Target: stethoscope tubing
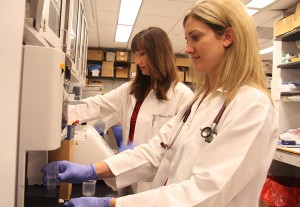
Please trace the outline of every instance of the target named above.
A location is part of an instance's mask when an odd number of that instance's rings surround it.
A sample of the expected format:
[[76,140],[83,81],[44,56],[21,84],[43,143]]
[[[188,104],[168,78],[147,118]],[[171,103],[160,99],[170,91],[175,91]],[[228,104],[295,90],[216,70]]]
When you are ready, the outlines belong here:
[[[224,103],[221,108],[214,120],[211,127],[205,127],[204,129],[208,130],[210,132],[206,134],[205,134],[203,130],[201,131],[201,135],[205,140],[206,142],[210,143],[214,137],[213,136],[210,140],[209,138],[214,134],[216,135],[215,131],[218,124],[226,108],[226,103]],[[160,143],[161,146],[166,149],[170,149],[176,140],[182,128],[185,123],[191,112],[192,104],[186,111],[183,116],[181,124],[170,144],[166,144],[163,142]],[[200,104],[202,102],[201,100]]]

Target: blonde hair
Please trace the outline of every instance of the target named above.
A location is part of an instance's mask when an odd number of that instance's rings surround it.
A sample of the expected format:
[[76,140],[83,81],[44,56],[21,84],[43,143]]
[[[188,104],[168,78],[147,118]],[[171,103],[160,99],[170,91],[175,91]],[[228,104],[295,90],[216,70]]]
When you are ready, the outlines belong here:
[[[227,48],[226,55],[224,60],[223,67],[215,88],[213,90],[214,94],[218,88],[222,88],[227,104],[233,99],[239,88],[245,85],[249,85],[255,87],[264,92],[270,97],[269,91],[266,86],[266,78],[262,68],[262,64],[259,53],[259,48],[257,35],[255,25],[252,18],[247,14],[244,4],[239,0],[199,0],[186,15],[183,22],[184,26],[188,18],[192,18],[202,22],[214,30],[216,35],[220,35],[225,32],[226,28],[230,27],[233,29],[235,37],[231,46]],[[196,79],[196,89],[195,93],[197,98],[204,91],[208,90],[209,86],[207,75],[196,74],[195,81]]]

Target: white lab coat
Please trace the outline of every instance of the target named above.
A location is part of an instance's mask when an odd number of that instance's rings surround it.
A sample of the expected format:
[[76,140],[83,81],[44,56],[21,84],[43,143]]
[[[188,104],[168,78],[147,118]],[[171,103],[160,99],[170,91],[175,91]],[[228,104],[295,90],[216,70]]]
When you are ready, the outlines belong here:
[[[149,143],[138,146],[132,151],[126,151],[105,160],[116,177],[105,181],[114,189],[121,188],[156,173],[153,183],[153,189],[145,192],[118,198],[116,203],[117,207],[141,206],[146,207],[162,206],[167,207],[189,207],[193,206],[202,207],[254,207],[258,205],[259,196],[276,148],[278,133],[275,111],[270,100],[265,94],[254,88],[246,86],[240,89],[237,95],[227,107],[216,129],[217,135],[211,143],[207,143],[200,135],[201,129],[211,125],[224,102],[221,96],[207,96],[197,109],[201,96],[193,105],[191,113],[178,136],[173,146],[168,150],[161,147],[159,142],[169,143],[177,132],[183,116],[185,109],[162,127],[158,135],[151,139]],[[167,179],[167,185],[163,186]]]
[[[77,120],[81,121],[97,119],[105,119],[109,117],[110,126],[122,122],[122,131],[123,143],[127,145],[129,133],[131,116],[136,103],[136,99],[133,95],[129,95],[131,83],[128,82],[104,95],[99,95],[81,100],[87,103],[87,107],[85,104],[75,105],[70,105],[68,112],[68,119],[73,121]],[[146,143],[156,134],[162,126],[179,112],[181,108],[191,101],[193,94],[192,90],[182,83],[178,82],[175,87],[171,87],[167,93],[168,101],[160,101],[157,99],[153,90],[151,91],[141,105],[137,118],[133,144],[136,145]],[[151,188],[151,181],[154,179],[150,177],[132,186],[134,192],[141,192]]]
[[[122,132],[123,142],[127,144],[129,133],[131,116],[136,103],[136,99],[133,95],[129,95],[131,83],[127,82],[119,87],[103,95],[98,95],[81,100],[88,104],[87,105],[83,104],[77,105],[70,105],[68,111],[68,120],[72,121],[77,120],[81,121],[97,119],[104,119],[108,117],[113,117],[113,121],[109,120],[111,125],[121,122],[122,124]],[[160,101],[157,99],[153,90],[151,91],[143,102],[140,108],[137,119],[136,124],[133,144],[137,145],[145,143],[156,134],[163,125],[178,113],[181,108],[185,106],[185,104],[191,100],[193,96],[193,92],[183,83],[180,82],[176,84],[175,88],[171,87],[167,93],[168,101]]]

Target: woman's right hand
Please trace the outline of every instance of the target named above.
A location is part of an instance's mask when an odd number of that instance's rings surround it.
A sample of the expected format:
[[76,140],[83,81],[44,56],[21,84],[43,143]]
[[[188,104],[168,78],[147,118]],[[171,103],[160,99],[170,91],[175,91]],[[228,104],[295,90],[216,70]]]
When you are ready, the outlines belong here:
[[99,177],[98,176],[93,165],[92,164],[88,165],[83,165],[74,163],[67,161],[55,161],[57,162],[52,162],[43,167],[41,171],[44,173],[43,179],[43,183],[46,184],[47,182],[47,175],[46,177],[47,168],[50,164],[54,164],[59,166],[58,179],[59,182],[66,182],[75,184],[77,183],[81,183],[85,181],[91,180],[95,180]]

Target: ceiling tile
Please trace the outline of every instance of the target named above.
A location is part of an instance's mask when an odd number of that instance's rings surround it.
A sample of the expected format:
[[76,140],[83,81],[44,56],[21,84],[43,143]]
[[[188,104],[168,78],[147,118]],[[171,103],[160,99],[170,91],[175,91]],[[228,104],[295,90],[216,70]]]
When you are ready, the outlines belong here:
[[[124,48],[130,50],[131,38],[137,33],[143,29],[153,26],[158,26],[165,30],[168,34],[171,40],[175,53],[179,53],[184,54],[185,42],[183,24],[182,26],[183,17],[186,12],[197,0],[143,0],[143,2],[128,43],[115,43],[114,40],[116,26],[118,18],[118,12],[121,0],[92,0],[95,6],[94,10],[97,17],[94,21],[93,27],[89,31],[89,47],[97,45],[102,47],[115,48]],[[266,46],[270,40],[272,44],[274,20],[275,21],[282,17],[283,11],[291,7],[299,2],[299,0],[276,0],[275,3],[259,12],[253,16],[256,25],[259,38],[259,43],[261,48]],[[246,5],[250,0],[240,0]],[[268,56],[263,56],[264,59],[273,56],[269,54]]]
[[100,23],[103,24],[112,24],[116,25],[117,23],[118,17],[118,13],[116,12],[110,12],[102,11],[98,11],[97,16],[97,23],[100,24]]
[[152,15],[164,17],[173,17],[177,18],[183,16],[188,9],[192,7],[192,3],[184,1],[179,1],[159,0],[150,0],[148,1],[144,1],[144,2],[141,8],[140,13],[142,15]]
[[114,42],[115,33],[116,27],[115,25],[103,24],[99,24],[99,26],[101,29],[99,31],[99,36],[100,44],[102,44],[102,42]]
[[258,12],[256,15],[255,14],[253,18],[255,22],[256,26],[260,26],[266,23],[267,21],[268,23],[270,19],[272,19],[281,14],[281,11],[260,11],[262,12]]
[[120,0],[95,0],[96,4],[96,10],[99,11],[111,11],[118,12],[120,4]]
[[173,26],[177,23],[178,19],[179,18],[164,17],[160,16],[140,15],[135,24],[135,26],[142,27],[148,27],[155,26],[160,27],[166,31],[167,32],[171,30]]

